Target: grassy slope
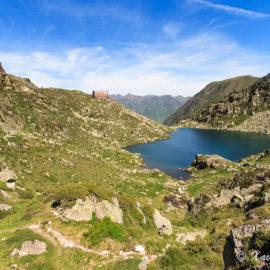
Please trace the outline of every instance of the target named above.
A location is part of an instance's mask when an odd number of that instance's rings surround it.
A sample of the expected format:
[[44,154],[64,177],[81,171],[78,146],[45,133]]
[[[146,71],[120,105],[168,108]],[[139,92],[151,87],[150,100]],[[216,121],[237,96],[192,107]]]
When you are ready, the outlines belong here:
[[[142,217],[135,208],[135,201],[141,201],[142,208],[153,209],[147,205],[147,200],[159,197],[159,192],[169,192],[161,185],[169,179],[165,174],[136,168],[143,163],[140,158],[122,149],[124,146],[168,137],[167,132],[172,130],[137,114],[127,109],[121,104],[110,99],[102,100],[94,100],[88,95],[78,91],[68,91],[60,89],[39,89],[27,81],[14,76],[1,74],[0,83],[1,106],[0,139],[1,160],[18,175],[17,185],[25,188],[29,195],[19,195],[24,192],[16,189],[20,199],[7,201],[13,208],[7,217],[0,220],[0,230],[6,230],[35,223],[39,223],[49,220],[55,220],[55,227],[59,226],[64,232],[68,232],[75,237],[77,231],[82,227],[87,228],[87,224],[80,224],[72,225],[59,223],[52,215],[50,206],[51,202],[45,200],[51,191],[68,183],[95,183],[95,193],[101,197],[111,199],[113,194],[117,194],[121,206],[126,209],[124,215],[126,227],[125,233],[133,232],[132,247],[145,233],[145,239],[150,239],[154,230],[153,223],[145,232],[137,219]],[[8,257],[1,262],[5,264],[17,261]],[[67,265],[71,264],[76,252],[67,258]],[[55,266],[57,261],[54,255],[50,262]],[[77,260],[78,268],[82,269],[83,262]],[[6,191],[14,198],[14,194],[10,190]],[[158,234],[156,238],[150,241],[158,241]],[[89,263],[90,255],[85,263]],[[124,246],[129,246],[129,240]],[[152,216],[152,210],[148,213]]]
[[185,119],[190,118],[196,115],[200,110],[209,105],[216,102],[229,94],[234,91],[239,91],[249,86],[259,79],[251,76],[241,76],[234,78],[225,80],[217,82],[213,82],[209,84],[197,94],[186,102],[183,107],[179,108],[177,112],[169,117],[165,122],[166,125],[171,125],[179,123],[179,121]]

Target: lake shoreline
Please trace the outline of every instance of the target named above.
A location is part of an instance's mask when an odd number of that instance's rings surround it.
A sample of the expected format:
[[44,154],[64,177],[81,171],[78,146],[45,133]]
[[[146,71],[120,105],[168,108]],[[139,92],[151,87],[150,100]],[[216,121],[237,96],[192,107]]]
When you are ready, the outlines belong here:
[[196,128],[187,128],[182,126],[177,128],[174,132],[170,132],[168,138],[153,141],[149,143],[132,145],[124,147],[127,152],[139,154],[148,169],[157,169],[178,180],[187,180],[187,178],[191,178],[189,173],[188,176],[185,169],[190,167],[197,154],[210,155],[218,155],[234,162],[253,154],[257,154],[270,147],[270,136],[265,134],[242,132],[231,130],[200,129]]
[[183,128],[191,128],[209,130],[218,130],[223,131],[221,130],[228,131],[232,131],[246,133],[252,133],[259,134],[270,135],[270,129],[264,132],[260,131],[257,131],[253,129],[246,129],[240,125],[244,124],[243,123],[238,126],[233,127],[229,128],[224,128],[211,126],[204,123],[200,123],[192,120],[185,120],[188,122],[172,127]]

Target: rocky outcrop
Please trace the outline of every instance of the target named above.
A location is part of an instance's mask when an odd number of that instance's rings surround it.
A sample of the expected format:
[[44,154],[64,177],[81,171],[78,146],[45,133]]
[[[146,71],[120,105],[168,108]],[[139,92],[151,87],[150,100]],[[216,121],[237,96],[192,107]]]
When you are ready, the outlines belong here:
[[197,237],[200,237],[201,239],[205,239],[204,238],[206,234],[206,230],[200,230],[202,231],[198,231],[183,233],[175,235],[177,236],[177,237],[176,241],[180,242],[185,245],[187,241],[195,241]]
[[156,226],[159,231],[160,234],[171,235],[172,233],[172,226],[170,222],[170,221],[160,214],[160,212],[156,209],[155,209],[153,217],[154,218],[154,222]]
[[209,196],[204,194],[200,194],[197,198],[192,197],[188,202],[188,210],[191,215],[196,216],[198,216],[197,215],[201,209],[205,207],[208,202],[210,201],[210,197]]
[[4,170],[0,171],[0,181],[6,182],[7,187],[9,188],[13,188],[15,187],[15,183],[17,178],[16,174],[12,171],[7,169],[2,169]]
[[80,221],[88,221],[92,220],[92,211],[93,213],[92,203],[89,198],[85,198],[87,199],[84,202],[82,199],[78,199],[73,207],[64,211],[63,216],[69,220]]
[[9,194],[2,190],[0,190],[0,196],[5,200],[11,199],[10,198],[11,196]]
[[[245,225],[232,229],[229,236],[227,238],[225,247],[223,253],[223,257],[225,265],[225,269],[230,269],[237,266],[236,270],[237,269],[249,269],[248,262],[254,257],[249,253],[256,251],[262,256],[265,251],[264,248],[265,246],[268,247],[270,243],[269,239],[270,229],[270,219],[268,219],[256,225]],[[262,264],[259,260],[257,264]],[[241,264],[244,264],[241,266],[246,268],[240,268]],[[262,250],[257,250],[256,248],[260,248]],[[265,252],[269,252],[268,248]],[[266,234],[268,235],[266,238]],[[256,243],[260,243],[259,245]]]
[[141,203],[137,202],[136,201],[135,208],[138,210],[139,214],[140,212],[143,217],[143,223],[146,224],[146,218],[143,212],[140,208],[140,204]]
[[11,209],[11,206],[6,204],[0,204],[0,211],[7,211]]
[[205,155],[197,154],[195,159],[192,163],[191,166],[196,168],[198,169],[213,168],[211,169],[225,168],[223,169],[230,167],[228,166],[232,165],[232,162],[228,160],[217,155]]
[[5,74],[6,73],[3,67],[2,66],[1,62],[0,64],[0,73],[4,73]]
[[27,241],[23,243],[21,249],[18,249],[16,248],[12,251],[11,256],[19,255],[19,257],[23,257],[29,255],[39,255],[44,253],[45,251],[46,253],[47,245],[47,244],[38,240],[34,240],[33,242],[31,241]]
[[246,132],[254,132],[259,133],[270,134],[270,112],[269,110],[267,111],[257,113],[254,115],[249,117],[249,118],[239,125],[235,127],[231,128],[228,129],[232,130]]
[[[23,127],[23,122],[20,117],[16,114],[9,104],[8,100],[5,105],[1,100],[0,103],[0,129],[1,127],[4,131],[15,132],[19,130]],[[0,82],[1,84],[1,80]]]
[[113,203],[110,202],[106,200],[103,200],[99,203],[95,197],[92,197],[88,198],[88,196],[84,202],[81,198],[77,200],[75,205],[70,209],[65,210],[63,214],[64,217],[69,220],[82,221],[87,221],[92,220],[92,215],[93,211],[95,213],[97,218],[102,219],[105,217],[110,217],[110,218],[113,222],[120,223],[124,223],[123,220],[123,214],[118,202],[117,198],[112,198]]

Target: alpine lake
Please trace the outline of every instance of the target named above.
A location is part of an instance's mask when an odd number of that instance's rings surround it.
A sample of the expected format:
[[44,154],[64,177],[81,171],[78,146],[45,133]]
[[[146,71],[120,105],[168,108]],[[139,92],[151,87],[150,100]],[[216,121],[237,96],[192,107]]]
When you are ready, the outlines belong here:
[[189,174],[181,169],[189,167],[197,154],[219,155],[232,161],[236,161],[246,156],[262,152],[266,149],[270,148],[270,135],[230,131],[216,130],[211,130],[187,128],[180,128],[171,134],[169,139],[156,141],[150,143],[134,145],[126,147],[125,149],[133,153],[139,153],[142,157],[148,168],[152,169],[156,168],[164,172],[168,175],[174,178],[185,180],[189,178]]

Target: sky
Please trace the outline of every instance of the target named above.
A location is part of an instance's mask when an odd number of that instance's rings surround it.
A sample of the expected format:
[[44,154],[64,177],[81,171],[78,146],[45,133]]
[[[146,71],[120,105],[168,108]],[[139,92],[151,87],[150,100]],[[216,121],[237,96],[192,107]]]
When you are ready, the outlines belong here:
[[32,82],[41,87],[52,87],[81,90],[88,93],[94,90],[108,90],[112,93],[144,95],[150,94],[159,95],[174,95],[191,96],[199,91],[210,82],[243,75],[264,76],[270,72],[270,0],[127,0],[0,0],[0,61],[7,72],[18,76],[30,78]]

